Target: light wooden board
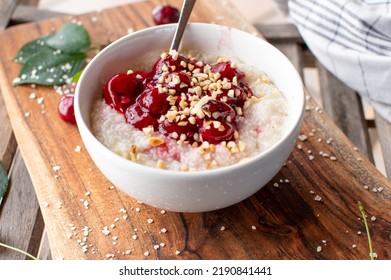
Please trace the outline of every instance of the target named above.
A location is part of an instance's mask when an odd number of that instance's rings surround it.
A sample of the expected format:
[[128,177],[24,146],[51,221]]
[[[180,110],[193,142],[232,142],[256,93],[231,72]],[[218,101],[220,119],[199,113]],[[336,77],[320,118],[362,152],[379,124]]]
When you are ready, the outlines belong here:
[[[76,127],[63,122],[58,118],[56,110],[59,97],[51,87],[12,87],[12,81],[18,73],[21,66],[11,61],[18,48],[28,41],[61,27],[64,22],[74,19],[80,20],[89,31],[94,41],[106,44],[126,34],[129,29],[137,30],[152,25],[151,10],[161,1],[153,0],[77,17],[65,17],[42,21],[10,28],[0,35],[0,72],[1,88],[14,131],[40,203],[52,252],[53,259],[304,259],[369,259],[366,234],[357,203],[361,201],[368,212],[368,217],[376,217],[375,221],[369,220],[374,250],[380,259],[390,259],[391,253],[389,232],[391,221],[391,188],[389,182],[365,158],[330,120],[310,98],[302,131],[309,139],[299,143],[302,149],[295,148],[286,165],[269,184],[250,198],[234,206],[218,211],[197,214],[167,213],[137,202],[117,189],[100,173],[85,150]],[[247,23],[244,16],[238,14],[228,1],[216,1],[198,0],[191,21],[214,22],[233,26],[255,33],[255,28]],[[44,107],[28,97],[31,91],[44,98]],[[320,155],[320,151],[336,157],[336,162]],[[108,226],[109,236],[102,233],[103,228]],[[81,154],[74,151],[77,145],[81,146]],[[60,172],[53,171],[53,166],[61,166]],[[166,246],[157,249],[153,247],[162,243]],[[170,2],[180,7],[181,1]],[[87,246],[87,252],[82,251],[83,244]],[[315,158],[310,161],[309,150]],[[85,208],[84,201],[88,201],[89,207]],[[382,188],[381,192],[372,190]]]

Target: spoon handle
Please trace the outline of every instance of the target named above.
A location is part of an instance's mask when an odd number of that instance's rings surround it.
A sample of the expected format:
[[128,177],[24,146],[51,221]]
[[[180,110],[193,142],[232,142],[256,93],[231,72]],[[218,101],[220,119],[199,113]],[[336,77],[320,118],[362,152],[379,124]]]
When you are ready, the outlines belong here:
[[189,18],[194,5],[196,1],[197,0],[184,0],[179,20],[174,36],[170,49],[171,50],[178,50],[183,34]]

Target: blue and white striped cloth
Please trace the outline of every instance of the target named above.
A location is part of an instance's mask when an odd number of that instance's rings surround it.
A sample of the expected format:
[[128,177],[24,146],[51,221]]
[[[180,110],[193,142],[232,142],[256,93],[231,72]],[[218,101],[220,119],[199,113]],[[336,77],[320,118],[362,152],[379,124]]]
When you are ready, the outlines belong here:
[[[326,68],[347,85],[356,91],[373,106],[377,113],[391,122],[391,0],[289,0],[288,4],[290,16],[298,28],[303,38],[312,52]],[[280,4],[288,0],[274,0]]]

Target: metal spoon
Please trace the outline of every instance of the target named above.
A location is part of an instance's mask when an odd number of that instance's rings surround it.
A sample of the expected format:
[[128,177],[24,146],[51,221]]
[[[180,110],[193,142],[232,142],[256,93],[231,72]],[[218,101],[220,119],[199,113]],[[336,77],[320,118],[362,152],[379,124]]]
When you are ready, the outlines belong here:
[[170,49],[170,50],[174,50],[178,51],[179,45],[180,43],[185,29],[192,10],[196,0],[184,0],[182,8],[177,26]]

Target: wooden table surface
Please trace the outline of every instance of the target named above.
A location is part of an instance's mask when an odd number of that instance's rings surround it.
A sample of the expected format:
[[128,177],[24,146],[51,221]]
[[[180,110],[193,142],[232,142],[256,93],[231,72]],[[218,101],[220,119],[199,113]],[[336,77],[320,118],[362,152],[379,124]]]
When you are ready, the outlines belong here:
[[[153,25],[150,12],[160,1],[152,0],[85,15],[70,17],[64,17],[11,27],[0,35],[0,71],[1,89],[16,138],[36,192],[46,227],[51,248],[53,259],[329,259],[369,259],[369,252],[367,235],[358,205],[362,203],[366,211],[374,251],[379,259],[391,259],[391,185],[330,120],[308,95],[307,108],[300,138],[285,166],[267,185],[254,195],[240,203],[218,211],[191,214],[167,212],[139,203],[116,188],[101,174],[86,152],[76,126],[68,125],[60,120],[56,111],[60,97],[52,87],[38,87],[34,89],[29,86],[12,87],[12,82],[21,66],[11,61],[20,47],[27,42],[60,27],[66,22],[73,19],[81,21],[95,42],[106,44],[126,34],[130,30],[137,30]],[[218,23],[236,27],[255,34],[256,29],[239,14],[228,0],[214,1],[198,0],[190,21]],[[41,105],[28,97],[33,92],[44,100]],[[182,1],[173,1],[173,5],[180,7]],[[62,168],[57,172],[53,170],[54,165]],[[81,147],[80,153],[74,151],[77,146]]]

